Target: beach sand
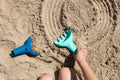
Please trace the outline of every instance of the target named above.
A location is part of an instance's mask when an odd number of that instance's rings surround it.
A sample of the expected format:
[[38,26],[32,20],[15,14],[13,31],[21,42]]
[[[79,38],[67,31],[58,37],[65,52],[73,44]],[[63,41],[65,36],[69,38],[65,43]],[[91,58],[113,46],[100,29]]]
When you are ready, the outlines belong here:
[[[71,67],[75,69],[82,78],[84,80],[81,70],[78,65],[74,59],[72,54],[65,48],[59,48],[54,45],[53,41],[57,39],[61,35],[69,29],[73,32],[73,41],[77,48],[83,48],[87,53],[87,61],[90,66],[96,75],[100,80],[120,80],[120,0],[0,0],[0,80],[36,80],[40,76],[44,74],[49,74],[56,78],[57,78],[59,69],[63,67]],[[12,50],[24,44],[28,37],[32,35],[33,34],[32,50],[40,55],[36,57],[32,57],[26,54],[13,57],[10,56]]]

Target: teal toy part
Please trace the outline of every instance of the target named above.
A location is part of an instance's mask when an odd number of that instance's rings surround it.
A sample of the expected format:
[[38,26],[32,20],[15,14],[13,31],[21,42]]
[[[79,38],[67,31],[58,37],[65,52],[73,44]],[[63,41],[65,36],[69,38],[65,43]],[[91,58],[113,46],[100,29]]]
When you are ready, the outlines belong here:
[[59,37],[61,38],[58,38],[58,39],[54,41],[54,44],[58,46],[59,47],[64,47],[70,50],[72,53],[77,54],[77,49],[74,44],[73,41],[73,34],[71,30],[66,30],[68,31]]
[[31,42],[32,44],[32,37],[34,35],[32,35],[30,36],[29,36],[25,43],[21,46],[11,51],[11,55],[14,57],[19,55],[27,53],[33,56],[36,56],[40,54],[38,54],[33,52],[32,49]]

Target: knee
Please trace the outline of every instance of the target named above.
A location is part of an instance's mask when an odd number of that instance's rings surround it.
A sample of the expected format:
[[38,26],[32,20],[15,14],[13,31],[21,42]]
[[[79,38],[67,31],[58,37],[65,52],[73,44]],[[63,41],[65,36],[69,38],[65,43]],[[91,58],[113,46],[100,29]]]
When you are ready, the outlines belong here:
[[39,79],[40,80],[53,80],[52,76],[48,75],[42,75],[44,76],[40,76]]
[[79,80],[75,72],[72,68],[64,67],[60,69],[59,74],[59,79],[61,79],[61,77],[66,77],[66,78],[62,80],[66,80],[67,77],[67,80]]
[[64,67],[60,69],[60,73],[70,73],[71,71],[72,70],[68,67]]

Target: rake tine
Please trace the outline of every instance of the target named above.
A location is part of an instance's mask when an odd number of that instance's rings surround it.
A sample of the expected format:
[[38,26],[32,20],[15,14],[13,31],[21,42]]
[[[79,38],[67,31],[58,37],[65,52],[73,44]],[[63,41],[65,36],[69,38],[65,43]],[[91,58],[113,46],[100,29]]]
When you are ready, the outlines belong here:
[[67,35],[65,32],[64,34],[65,38]]
[[64,37],[65,36],[61,35],[61,39],[64,39]]
[[59,43],[61,40],[59,37],[58,39]]
[[55,44],[59,44],[57,40],[54,41]]

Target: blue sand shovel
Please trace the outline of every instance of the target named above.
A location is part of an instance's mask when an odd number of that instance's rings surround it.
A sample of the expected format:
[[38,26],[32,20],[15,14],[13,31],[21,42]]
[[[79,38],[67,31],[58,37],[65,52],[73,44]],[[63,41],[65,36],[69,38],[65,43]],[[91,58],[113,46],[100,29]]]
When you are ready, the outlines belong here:
[[30,38],[34,35],[29,36],[29,37],[24,44],[24,45],[21,46],[11,51],[11,55],[14,57],[18,55],[24,54],[27,53],[33,55],[31,56],[35,56],[40,55],[35,53],[32,51],[31,42],[32,44],[32,38]]
[[77,49],[74,44],[73,41],[73,35],[71,30],[67,30],[67,35],[65,32],[64,34],[60,36],[61,37],[57,39],[59,40],[55,40],[54,43],[56,45],[59,47],[64,47],[70,50],[72,53],[77,54]]

